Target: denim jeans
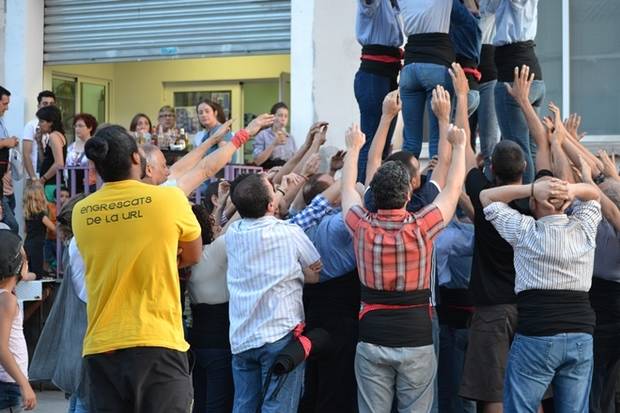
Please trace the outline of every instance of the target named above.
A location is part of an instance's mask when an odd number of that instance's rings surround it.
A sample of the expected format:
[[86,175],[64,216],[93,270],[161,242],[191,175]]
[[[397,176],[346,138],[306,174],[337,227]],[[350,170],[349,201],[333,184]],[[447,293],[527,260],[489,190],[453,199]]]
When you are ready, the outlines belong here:
[[[392,79],[388,77],[362,71],[358,71],[355,76],[354,83],[354,91],[360,112],[360,126],[362,131],[366,137],[366,141],[361,150],[359,155],[358,166],[358,182],[364,183],[369,149],[381,119],[382,113],[382,104],[384,99],[387,94],[398,87],[397,83]],[[396,121],[395,117],[389,129],[383,153],[384,158],[389,155],[391,141]]]
[[[235,391],[233,413],[255,413],[259,405],[268,373],[277,356],[288,343],[293,339],[292,334],[288,334],[281,339],[273,343],[266,344],[258,348],[252,349],[233,355],[232,362],[233,375]],[[296,412],[299,404],[304,376],[304,362],[287,375],[279,376],[273,375],[270,379],[263,402],[261,412],[266,413],[275,413]]]
[[593,366],[593,339],[590,334],[582,333],[565,333],[552,336],[536,337],[516,334],[510,350],[504,389],[504,413],[524,413],[529,412],[536,413],[547,388],[551,383],[553,391],[555,411],[559,413],[576,412],[587,412]]
[[464,399],[458,396],[465,358],[468,341],[469,329],[458,329],[445,325],[441,325],[440,330],[440,345],[438,367],[438,373],[439,389],[438,393],[439,407],[439,411],[443,413],[476,413],[476,402]]
[[2,196],[1,200],[2,204],[3,217],[1,222],[5,223],[10,228],[13,233],[18,233],[19,229],[19,226],[13,212],[13,208],[11,208],[10,198],[6,196]]
[[[21,394],[19,385],[15,383],[0,382],[0,412],[4,412],[6,410],[16,412],[21,411]],[[14,410],[7,410],[12,409]]]
[[70,397],[69,402],[69,406],[68,413],[88,413],[88,410],[84,401],[79,398],[75,394]]
[[229,349],[207,348],[191,348],[195,358],[195,364],[193,372],[194,398],[194,402],[193,413],[227,413],[232,410],[234,393],[234,389],[232,373],[232,355]]
[[442,85],[452,94],[452,82],[446,66],[428,63],[411,63],[402,68],[400,78],[400,92],[402,103],[402,112],[404,124],[404,136],[403,149],[411,152],[419,158],[422,146],[424,123],[424,111],[428,111],[429,121],[429,156],[431,157],[437,154],[438,150],[439,131],[437,119],[433,113],[431,107],[432,90],[438,85]]
[[491,156],[495,146],[499,140],[500,136],[500,131],[496,113],[495,102],[495,88],[498,80],[492,80],[479,85],[479,94],[480,102],[477,111],[479,132],[480,150],[484,158],[484,169],[486,177],[492,180],[491,166]]
[[398,406],[397,411],[401,413],[408,412],[428,412],[431,408],[433,400],[433,383],[436,372],[437,364],[433,346],[411,347],[399,347],[395,348],[376,345],[364,342],[358,342],[355,360],[355,372],[358,385],[358,404],[360,413],[389,413],[395,395]]
[[[502,139],[507,139],[516,142],[523,150],[527,164],[523,179],[524,184],[529,183],[534,179],[535,167],[534,161],[536,152],[535,140],[531,138],[525,117],[519,105],[507,91],[506,82],[498,82],[494,90],[497,119],[501,132]],[[529,97],[530,102],[538,114],[545,96],[545,83],[541,80],[533,80],[531,87]]]

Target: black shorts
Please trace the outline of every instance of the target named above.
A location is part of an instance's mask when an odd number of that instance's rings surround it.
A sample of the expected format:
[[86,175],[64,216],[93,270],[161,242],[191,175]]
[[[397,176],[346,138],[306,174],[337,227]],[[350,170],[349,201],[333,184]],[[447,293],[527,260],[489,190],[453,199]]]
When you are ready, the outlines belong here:
[[459,394],[461,397],[478,401],[491,402],[502,402],[503,396],[504,380],[510,346],[513,339],[517,323],[517,304],[505,304],[497,305],[476,307],[475,311],[472,317],[469,335],[469,339]]
[[87,356],[84,359],[84,367],[89,383],[89,411],[124,413],[139,412],[160,413],[187,413],[191,411],[193,396],[193,390],[187,353],[163,348],[151,347],[136,347]]

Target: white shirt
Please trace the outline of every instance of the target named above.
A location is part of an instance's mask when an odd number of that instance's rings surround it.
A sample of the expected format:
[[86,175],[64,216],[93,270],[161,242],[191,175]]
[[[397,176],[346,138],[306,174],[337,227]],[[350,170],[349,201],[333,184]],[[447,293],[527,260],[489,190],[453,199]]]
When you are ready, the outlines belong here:
[[227,266],[226,242],[224,237],[220,236],[210,244],[204,246],[200,260],[191,270],[191,276],[188,283],[188,289],[191,302],[195,304],[200,303],[210,304],[212,305],[225,303],[229,301],[229,297],[226,278]]
[[515,282],[515,294],[527,290],[565,290],[586,292],[590,290],[593,271],[597,229],[602,217],[600,204],[596,201],[577,202],[571,215],[550,215],[537,220],[532,217],[523,215],[502,202],[495,202],[484,208],[485,218],[492,223],[502,238],[512,245],[514,250]]
[[242,219],[232,224],[225,234],[228,261],[227,282],[230,296],[229,305],[230,328],[229,333],[232,354],[236,354],[277,341],[293,330],[295,326],[304,320],[302,296],[304,280],[302,269],[311,265],[320,259],[318,252],[300,227],[294,224],[279,220],[272,216],[266,216],[259,219]]
[[76,292],[81,301],[87,303],[87,294],[85,282],[85,265],[78,249],[75,237],[71,239],[69,246],[69,262],[71,269],[71,281]]
[[408,36],[415,34],[428,33],[449,33],[450,21],[453,0],[399,0],[398,2],[402,16],[405,35]]
[[36,130],[38,126],[39,120],[36,118],[30,121],[25,125],[24,130],[22,134],[22,141],[32,141],[32,151],[30,156],[35,173],[37,173],[38,149],[38,144],[35,138]]

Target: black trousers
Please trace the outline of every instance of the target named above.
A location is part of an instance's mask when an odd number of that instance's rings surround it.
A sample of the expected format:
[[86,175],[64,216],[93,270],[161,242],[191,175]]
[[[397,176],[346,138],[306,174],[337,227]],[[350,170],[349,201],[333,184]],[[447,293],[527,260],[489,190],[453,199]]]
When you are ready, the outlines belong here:
[[89,411],[96,413],[189,413],[192,405],[193,391],[187,353],[163,348],[149,347],[136,347],[111,352],[85,356],[84,365],[89,383]]
[[618,385],[618,378],[620,374],[620,347],[618,343],[620,339],[620,335],[610,336],[594,335],[594,363],[592,383],[590,397],[590,413],[612,413],[616,412],[616,393]]
[[316,328],[324,328],[331,336],[331,345],[328,351],[314,359],[306,360],[304,391],[299,407],[298,413],[357,413],[357,386],[354,371],[354,362],[358,338],[359,284],[357,273],[353,272],[342,277],[319,284],[309,285],[304,288],[304,302],[307,331]]

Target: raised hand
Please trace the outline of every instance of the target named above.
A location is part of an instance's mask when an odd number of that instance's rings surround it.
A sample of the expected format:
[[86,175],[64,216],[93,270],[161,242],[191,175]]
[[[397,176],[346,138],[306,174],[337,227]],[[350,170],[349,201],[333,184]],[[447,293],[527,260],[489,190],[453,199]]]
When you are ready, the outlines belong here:
[[320,164],[320,156],[318,153],[314,153],[309,157],[307,161],[304,165],[302,171],[302,175],[308,177],[318,172]]
[[219,144],[223,139],[227,133],[231,132],[231,126],[233,122],[233,119],[229,119],[218,128],[210,137],[215,143],[215,144]]
[[611,158],[605,150],[599,150],[597,154],[601,162],[602,166],[602,171],[605,176],[616,180],[620,180],[620,177],[616,168],[615,157],[614,153],[611,156]]
[[400,111],[402,106],[401,104],[399,91],[398,89],[391,92],[386,95],[383,102],[382,111],[383,115],[393,117],[397,116]]
[[514,78],[512,86],[506,82],[506,87],[509,94],[518,102],[522,104],[526,102],[529,103],[529,94],[531,86],[535,76],[534,73],[530,73],[530,69],[528,65],[523,65],[520,71],[518,67],[515,67],[514,72]]
[[579,132],[579,128],[581,123],[581,116],[573,112],[564,122],[565,127],[568,132],[577,140],[581,140],[586,134],[582,132],[582,133]]
[[346,144],[347,150],[360,150],[364,144],[366,139],[365,134],[361,130],[358,124],[354,124],[347,129],[345,137]]
[[321,128],[328,125],[328,122],[322,121],[318,121],[313,124],[310,128],[307,134],[305,144],[309,146],[312,143],[314,135],[319,132]]
[[330,161],[330,171],[334,172],[339,170],[343,168],[344,164],[344,157],[346,153],[346,151],[340,150],[335,154],[333,155]]
[[272,125],[274,121],[274,115],[268,114],[261,114],[250,122],[250,124],[245,128],[248,133],[252,136],[256,135],[263,129]]
[[469,86],[467,78],[460,64],[456,63],[452,63],[449,73],[452,79],[453,85],[455,92],[456,96],[468,95],[469,90]]
[[569,186],[566,182],[556,178],[550,178],[548,179],[541,179],[535,182],[533,188],[533,194],[536,201],[550,207],[556,208],[556,205],[551,204],[548,200],[552,199],[564,202],[569,199]]
[[221,203],[222,202],[227,198],[230,192],[230,182],[229,182],[225,180],[221,180],[218,184],[218,199]]
[[326,143],[326,136],[328,128],[328,124],[323,124],[325,125],[322,125],[314,136],[313,139],[314,139],[313,143],[316,143],[315,142],[320,146]]
[[433,89],[432,94],[431,107],[433,112],[440,122],[448,123],[450,119],[451,110],[451,106],[450,95],[448,91],[444,89],[441,85],[438,85]]
[[304,179],[303,177],[295,173],[290,173],[292,174],[285,175],[282,179],[282,183],[280,187],[281,190],[285,192],[288,188],[299,185]]
[[466,145],[466,135],[464,129],[456,127],[455,125],[450,125],[448,136],[448,141],[453,147],[457,146]]

